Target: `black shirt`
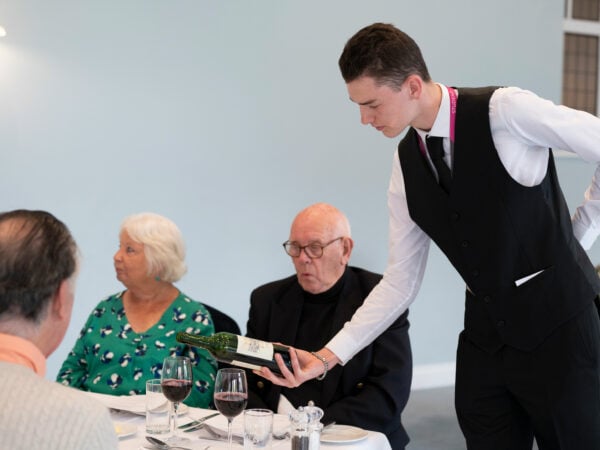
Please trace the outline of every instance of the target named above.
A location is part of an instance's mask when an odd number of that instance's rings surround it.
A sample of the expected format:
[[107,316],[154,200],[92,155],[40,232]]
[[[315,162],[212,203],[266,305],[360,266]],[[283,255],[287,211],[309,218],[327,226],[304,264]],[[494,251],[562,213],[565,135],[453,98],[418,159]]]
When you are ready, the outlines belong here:
[[[327,291],[317,294],[312,294],[304,291],[303,304],[297,335],[293,346],[310,351],[316,351],[322,348],[333,336],[339,330],[332,330],[333,318],[343,290],[347,269],[343,276]],[[316,406],[320,404],[322,383],[314,379],[306,382],[294,389],[283,388],[282,393],[292,404],[296,408],[307,405],[309,400],[313,400]]]

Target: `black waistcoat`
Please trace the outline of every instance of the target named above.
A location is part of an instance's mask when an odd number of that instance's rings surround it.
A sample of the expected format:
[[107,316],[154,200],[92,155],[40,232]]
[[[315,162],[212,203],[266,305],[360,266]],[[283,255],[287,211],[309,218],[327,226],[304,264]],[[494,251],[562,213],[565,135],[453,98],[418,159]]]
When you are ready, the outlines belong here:
[[[484,349],[493,352],[505,344],[523,350],[532,350],[555,329],[589,304],[600,290],[600,280],[587,255],[573,235],[569,212],[558,182],[553,158],[550,149],[546,176],[538,186],[526,187],[515,181],[505,169],[493,144],[489,122],[489,99],[496,88],[461,89],[458,96],[453,161],[453,177],[450,195],[446,194],[437,183],[419,150],[416,130],[410,129],[398,148],[410,216],[436,243],[454,266],[468,286],[465,310],[465,330],[469,338]],[[538,271],[543,273],[518,286],[514,282]]]

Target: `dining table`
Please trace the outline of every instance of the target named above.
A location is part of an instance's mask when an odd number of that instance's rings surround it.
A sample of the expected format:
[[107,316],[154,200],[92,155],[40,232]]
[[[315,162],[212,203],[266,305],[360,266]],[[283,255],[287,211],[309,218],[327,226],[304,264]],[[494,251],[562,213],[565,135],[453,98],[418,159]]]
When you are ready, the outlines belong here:
[[[104,404],[109,409],[119,441],[119,450],[150,450],[158,448],[147,441],[145,426],[145,395],[115,396],[87,392],[87,394]],[[391,450],[390,444],[386,436],[380,432],[342,425],[334,424],[322,431],[320,449],[343,450]],[[227,449],[226,439],[216,439],[201,428],[195,431],[185,433],[179,430],[179,434],[185,438],[185,442],[176,444],[191,450],[208,450]],[[183,425],[216,413],[216,410],[190,407],[181,404],[181,411],[177,418],[178,425]],[[287,415],[281,414],[274,414],[273,427],[273,435],[282,435],[289,430],[289,419]],[[227,436],[227,419],[219,414],[205,421],[214,430],[218,430],[220,435]],[[243,414],[233,420],[232,427],[233,435],[238,437],[238,441],[233,443],[233,449],[243,449],[240,438],[243,434]],[[283,439],[272,439],[272,449],[292,449],[291,440],[289,434]],[[168,440],[169,434],[164,435],[152,435],[162,440]]]

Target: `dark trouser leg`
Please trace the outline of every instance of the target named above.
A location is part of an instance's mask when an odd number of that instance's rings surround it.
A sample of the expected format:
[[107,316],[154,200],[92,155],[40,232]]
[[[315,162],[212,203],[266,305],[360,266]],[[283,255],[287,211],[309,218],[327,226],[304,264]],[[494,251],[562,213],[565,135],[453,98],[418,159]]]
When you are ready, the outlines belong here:
[[502,371],[503,349],[491,355],[477,347],[461,333],[458,346],[456,372],[455,403],[459,424],[467,442],[467,450],[531,450],[533,442],[533,434],[528,416],[523,409],[508,391]]
[[591,303],[589,308],[559,328],[532,352],[523,352],[507,347],[492,355],[485,353],[462,336],[460,340],[457,361],[456,405],[459,422],[467,440],[468,450],[512,450],[531,449],[530,435],[534,432],[540,450],[600,450],[600,322],[596,306]]
[[530,415],[535,418],[533,424],[540,450],[600,450],[600,322],[596,306],[592,302],[591,306],[552,334],[535,354],[537,358],[534,362],[541,367],[533,383],[538,387],[537,397],[544,397],[538,402],[532,402]]

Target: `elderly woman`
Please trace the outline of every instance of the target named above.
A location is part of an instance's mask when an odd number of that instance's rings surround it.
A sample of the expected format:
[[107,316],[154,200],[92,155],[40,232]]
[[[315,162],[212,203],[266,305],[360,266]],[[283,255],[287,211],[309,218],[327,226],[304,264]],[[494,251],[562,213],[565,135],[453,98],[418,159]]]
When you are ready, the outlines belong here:
[[212,320],[206,308],[180,291],[172,284],[179,280],[186,271],[184,244],[179,230],[173,222],[157,214],[144,213],[127,217],[121,225],[119,250],[113,255],[117,279],[126,287],[125,291],[112,295],[99,303],[86,322],[74,347],[60,369],[57,380],[63,384],[84,390],[115,395],[141,394],[145,392],[145,380],[153,378],[159,378],[164,358],[173,355],[188,355],[192,361],[194,381],[192,392],[184,403],[197,407],[208,407],[211,402],[216,368],[216,362],[203,350],[178,343],[175,338],[177,330],[200,335],[212,335],[214,331]]

